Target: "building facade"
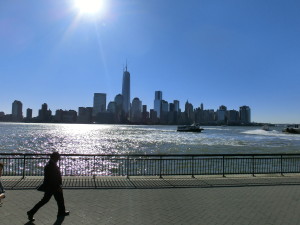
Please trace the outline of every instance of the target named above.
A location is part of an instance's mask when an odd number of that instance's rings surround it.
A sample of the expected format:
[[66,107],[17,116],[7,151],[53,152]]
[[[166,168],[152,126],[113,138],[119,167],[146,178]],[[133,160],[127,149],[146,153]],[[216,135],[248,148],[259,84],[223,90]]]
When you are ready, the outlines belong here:
[[32,109],[28,108],[27,107],[26,114],[26,118],[27,120],[31,120],[32,118]]
[[106,94],[104,93],[94,93],[93,108],[93,115],[94,117],[98,115],[97,114],[101,112],[105,112],[106,110]]
[[131,113],[131,122],[136,123],[140,123],[142,119],[142,100],[141,102],[139,98],[134,98],[132,102]]
[[79,107],[78,112],[77,122],[80,123],[90,123],[92,122],[92,118],[93,108],[91,107]]
[[122,91],[123,101],[123,110],[126,115],[129,115],[130,111],[130,74],[127,70],[127,66],[126,65],[125,70],[123,73]]
[[158,119],[159,118],[160,118],[162,103],[162,91],[155,91],[154,107],[154,111],[156,111]]
[[251,110],[249,106],[241,106],[239,111],[240,115],[240,123],[243,124],[250,124],[251,122]]
[[17,100],[15,100],[12,104],[12,120],[18,122],[22,121],[23,117],[22,106],[22,102]]

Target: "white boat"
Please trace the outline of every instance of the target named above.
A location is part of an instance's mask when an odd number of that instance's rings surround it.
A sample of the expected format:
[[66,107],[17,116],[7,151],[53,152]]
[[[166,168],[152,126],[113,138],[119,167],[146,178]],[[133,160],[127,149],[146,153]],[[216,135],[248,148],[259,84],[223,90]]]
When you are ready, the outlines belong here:
[[284,129],[282,131],[287,133],[300,134],[300,129],[298,124],[294,124],[296,125],[290,125],[288,126]]
[[269,131],[270,131],[270,129],[268,125],[264,125],[262,128],[262,130]]
[[205,129],[201,128],[198,124],[193,124],[191,125],[178,126],[177,129],[178,132],[200,132]]

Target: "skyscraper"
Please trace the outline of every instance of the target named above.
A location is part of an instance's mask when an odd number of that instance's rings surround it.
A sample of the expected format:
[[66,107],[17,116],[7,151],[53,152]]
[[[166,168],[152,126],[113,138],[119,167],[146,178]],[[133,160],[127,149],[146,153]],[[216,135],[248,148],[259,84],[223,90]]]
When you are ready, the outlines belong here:
[[48,111],[48,106],[45,102],[43,105],[42,103],[42,107],[39,111],[38,116],[38,120],[41,122],[47,122],[51,121],[52,113],[53,112],[49,109]]
[[28,119],[28,120],[32,119],[32,109],[28,108],[27,108],[26,113],[26,119]]
[[243,124],[247,124],[251,123],[251,111],[249,106],[241,106],[239,111],[240,115],[240,122]]
[[140,101],[140,99],[136,97],[137,98],[134,98],[132,102],[131,117],[131,121],[134,122],[141,122],[142,116],[142,101]]
[[13,121],[21,121],[23,119],[22,108],[22,102],[15,100],[12,105],[12,117]]
[[101,112],[105,112],[106,110],[106,94],[104,93],[94,93],[93,110],[93,116],[97,116],[97,114]]
[[155,96],[154,105],[154,109],[157,113],[157,117],[160,118],[161,109],[162,99],[162,91],[155,91]]
[[179,112],[179,101],[177,100],[175,100],[173,101],[174,105],[174,110],[175,112]]
[[127,64],[123,73],[122,91],[123,101],[123,110],[124,112],[127,116],[128,117],[130,110],[130,74],[127,70]]

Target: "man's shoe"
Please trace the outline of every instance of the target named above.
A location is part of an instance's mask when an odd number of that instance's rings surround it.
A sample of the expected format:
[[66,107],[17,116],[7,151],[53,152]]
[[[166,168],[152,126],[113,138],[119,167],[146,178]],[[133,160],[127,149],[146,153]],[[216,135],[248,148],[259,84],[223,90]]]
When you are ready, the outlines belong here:
[[34,219],[32,212],[31,214],[29,210],[27,213],[28,219],[28,220],[32,222],[35,221],[35,217]]
[[62,213],[60,213],[56,216],[58,217],[64,217],[69,215],[70,213],[70,211],[66,211]]

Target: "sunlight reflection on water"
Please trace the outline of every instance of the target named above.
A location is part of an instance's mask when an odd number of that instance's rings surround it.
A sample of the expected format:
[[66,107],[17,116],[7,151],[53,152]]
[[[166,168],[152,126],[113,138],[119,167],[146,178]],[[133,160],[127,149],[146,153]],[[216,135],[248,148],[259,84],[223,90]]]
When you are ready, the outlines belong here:
[[133,126],[129,125],[69,124],[36,124],[14,123],[0,123],[1,134],[0,135],[0,148],[2,152],[27,153],[49,153],[56,150],[62,153],[97,154],[125,154],[129,153],[150,154],[154,154],[158,153],[167,154],[173,153],[180,154],[223,153],[253,153],[300,152],[300,135],[293,135],[283,134],[279,128],[269,132],[263,131],[255,127],[205,127],[203,133],[186,133],[176,132],[176,126]]

